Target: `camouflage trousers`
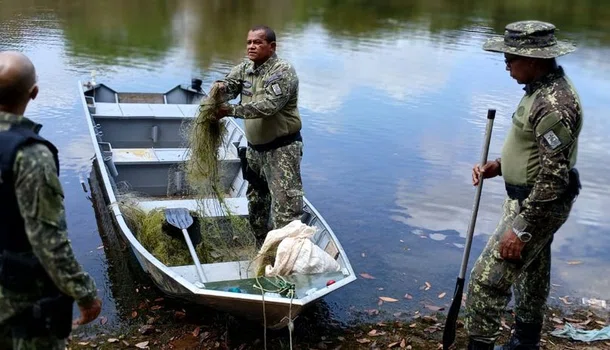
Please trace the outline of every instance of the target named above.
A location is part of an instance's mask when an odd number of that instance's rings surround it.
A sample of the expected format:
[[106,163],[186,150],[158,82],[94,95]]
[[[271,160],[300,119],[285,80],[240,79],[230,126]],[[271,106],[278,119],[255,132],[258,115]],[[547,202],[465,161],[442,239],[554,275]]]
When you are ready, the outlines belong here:
[[502,236],[511,226],[514,219],[519,214],[519,205],[517,200],[506,198],[503,207],[503,215],[494,233],[476,262],[471,272],[468,288],[465,311],[465,326],[470,336],[477,340],[493,344],[500,334],[500,316],[512,298],[511,287],[513,288],[515,299],[515,315],[519,321],[527,323],[542,323],[546,304],[550,289],[551,245],[555,233],[566,221],[572,206],[572,201],[563,201],[552,205],[540,222],[533,223],[534,227],[531,231],[532,237],[522,250],[520,262],[511,262],[501,258],[499,246]]
[[248,166],[255,178],[249,180],[247,195],[249,206],[249,221],[257,237],[264,238],[269,230],[268,224],[271,218],[272,229],[280,228],[295,220],[299,220],[303,213],[303,189],[300,168],[303,146],[302,141],[296,141],[291,144],[268,151],[261,152],[248,147],[246,154]]
[[44,337],[29,339],[25,339],[13,338],[10,327],[4,325],[0,325],[0,350],[43,350],[41,349],[49,350],[66,350],[66,339],[58,339],[54,337]]

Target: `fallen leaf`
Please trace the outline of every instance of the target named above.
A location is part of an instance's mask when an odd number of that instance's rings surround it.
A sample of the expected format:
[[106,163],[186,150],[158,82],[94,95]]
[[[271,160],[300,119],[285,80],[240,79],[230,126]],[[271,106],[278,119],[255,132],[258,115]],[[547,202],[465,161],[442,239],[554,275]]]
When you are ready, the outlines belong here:
[[559,297],[558,299],[565,303],[567,305],[573,304],[571,303],[573,302],[569,302],[567,299],[567,296],[565,297]]
[[431,316],[427,315],[425,316],[423,316],[422,319],[429,322],[434,323],[438,322],[437,318],[435,316]]
[[385,289],[382,287],[376,288],[380,291],[383,291]]
[[431,284],[429,282],[425,282],[426,288],[423,290],[427,290],[426,291],[430,289],[431,288]]
[[409,328],[414,328],[418,325],[415,323],[413,323],[409,325]]
[[363,258],[366,257],[366,254],[363,252],[361,255]]
[[100,318],[100,324],[103,325],[107,323],[107,317],[103,316],[101,317]]
[[605,326],[606,324],[606,323],[602,321],[597,320],[594,322],[600,325]]
[[402,312],[397,312],[392,315],[397,318],[401,316],[402,314]]
[[200,327],[197,327],[193,330],[192,334],[195,338],[196,337],[199,335],[200,331]]
[[136,318],[138,314],[137,311],[133,311],[131,315],[132,318]]
[[433,305],[425,304],[424,307],[432,311],[441,311],[445,309],[444,307],[441,307]]
[[362,344],[371,342],[372,341],[366,338],[361,338],[363,339],[357,339],[356,341]]
[[360,276],[366,279],[375,279],[375,277],[367,273],[361,273]]
[[565,317],[564,316],[564,320],[567,322],[574,323],[582,323],[585,321],[576,319]]
[[556,317],[552,318],[551,317],[551,321],[552,321],[558,324],[563,324],[563,321],[560,319]]
[[413,298],[410,294],[406,293],[408,294],[405,294],[404,298],[409,299],[407,300],[411,300]]
[[154,311],[154,310],[158,310],[164,307],[159,305],[155,305],[150,308],[150,309]]
[[400,344],[398,343],[400,342],[396,342],[388,344],[388,348],[392,348]]
[[384,331],[378,331],[374,329],[369,332],[368,331],[368,335],[372,337],[385,335],[387,333]]
[[383,304],[383,300],[379,300],[377,304],[378,306],[382,306]]
[[154,300],[156,302],[160,302],[164,300],[164,298],[162,297],[160,297]]
[[123,340],[122,343],[126,346],[130,346],[130,345],[127,341]]
[[401,341],[400,346],[401,348],[405,348],[406,346],[406,340],[403,338]]
[[380,322],[376,324],[380,327],[384,327],[387,325],[385,323],[381,322]]
[[135,345],[137,348],[144,349],[148,347],[149,341],[144,341],[146,342],[142,342],[138,343]]
[[89,345],[89,342],[79,342],[78,345],[85,346]]
[[152,333],[155,329],[156,328],[150,325],[145,325],[139,328],[139,332],[143,335],[146,335]]
[[101,246],[97,247],[98,250],[102,249],[105,247],[103,245],[99,245]]
[[582,264],[582,261],[574,260],[570,261],[568,261],[567,264],[570,265],[575,265]]
[[107,341],[110,343],[114,343],[120,341],[116,338],[109,338]]
[[445,297],[446,293],[447,292],[445,292],[441,293],[438,297],[438,298],[442,298]]
[[386,297],[382,296],[378,298],[386,302],[396,302],[399,300],[390,297]]

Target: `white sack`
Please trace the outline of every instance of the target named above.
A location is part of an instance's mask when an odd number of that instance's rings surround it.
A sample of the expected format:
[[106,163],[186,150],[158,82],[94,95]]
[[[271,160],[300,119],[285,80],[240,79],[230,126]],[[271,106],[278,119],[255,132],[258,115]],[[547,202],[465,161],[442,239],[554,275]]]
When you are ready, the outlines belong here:
[[335,272],[340,270],[340,266],[332,256],[313,243],[311,239],[316,232],[316,228],[308,226],[299,220],[295,220],[282,228],[270,231],[267,236],[259,254],[263,255],[274,246],[278,246],[274,266],[270,265],[265,266],[265,275],[268,277],[279,276],[284,276],[292,274],[313,274],[327,272]]

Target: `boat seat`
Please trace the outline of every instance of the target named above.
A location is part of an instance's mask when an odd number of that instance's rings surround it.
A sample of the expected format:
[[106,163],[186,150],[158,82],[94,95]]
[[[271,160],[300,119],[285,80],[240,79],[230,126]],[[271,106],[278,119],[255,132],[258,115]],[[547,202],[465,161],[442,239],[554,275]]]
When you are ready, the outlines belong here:
[[[158,200],[151,200],[153,201],[144,200],[139,202],[139,207],[146,212],[156,208],[186,208],[192,211],[200,211],[202,206],[205,210],[208,217],[218,217],[225,216],[226,212],[217,199],[213,198],[204,199]],[[235,198],[224,198],[225,202],[233,215],[243,216],[248,216],[248,201],[246,197],[239,197]]]
[[198,104],[158,104],[136,103],[114,103],[96,102],[92,116],[96,118],[109,118],[126,117],[141,118],[145,117],[154,118],[190,118],[195,117],[199,106]]
[[[188,159],[187,148],[112,148],[113,158],[113,162],[117,165],[130,165],[152,163],[158,164],[167,163],[177,163],[182,162]],[[219,147],[219,160],[226,162],[238,162],[240,161],[236,153],[233,151],[234,147],[224,148],[226,147]]]

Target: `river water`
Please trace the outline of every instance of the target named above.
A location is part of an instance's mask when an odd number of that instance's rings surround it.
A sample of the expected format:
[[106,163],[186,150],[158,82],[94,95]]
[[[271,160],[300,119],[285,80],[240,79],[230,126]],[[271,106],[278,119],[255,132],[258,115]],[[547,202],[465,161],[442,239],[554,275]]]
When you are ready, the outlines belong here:
[[[556,235],[553,246],[551,303],[564,296],[576,306],[582,297],[610,299],[609,254],[610,217],[603,213],[610,205],[610,142],[603,136],[610,131],[609,107],[610,95],[610,5],[594,0],[574,2],[565,0],[517,1],[475,0],[457,2],[449,0],[398,1],[250,0],[221,1],[101,0],[92,2],[49,0],[0,0],[0,50],[20,50],[30,56],[37,67],[41,92],[26,114],[45,125],[41,133],[59,146],[70,236],[78,259],[95,278],[105,303],[104,315],[114,319],[115,303],[94,212],[78,180],[88,177],[93,153],[77,91],[77,81],[96,71],[96,80],[122,90],[165,91],[196,76],[203,78],[206,89],[244,56],[247,29],[254,24],[269,24],[278,34],[278,54],[294,63],[300,78],[300,105],[304,127],[305,150],[302,167],[306,194],[334,229],[357,273],[368,273],[376,279],[361,279],[324,300],[336,319],[351,321],[361,317],[359,311],[378,308],[389,312],[418,310],[425,304],[448,305],[458,271],[475,191],[471,183],[471,168],[480,156],[488,107],[497,110],[489,157],[497,158],[510,123],[510,117],[524,90],[506,73],[502,55],[484,52],[480,46],[492,33],[501,33],[507,22],[534,18],[553,22],[560,28],[560,38],[575,41],[579,51],[558,59],[580,92],[585,114],[577,164],[584,186],[569,220]],[[471,255],[470,268],[497,223],[504,194],[501,178],[485,183]],[[378,296],[394,297],[400,301],[377,306]],[[427,281],[432,288],[422,289]],[[402,298],[408,292],[413,299]]]

